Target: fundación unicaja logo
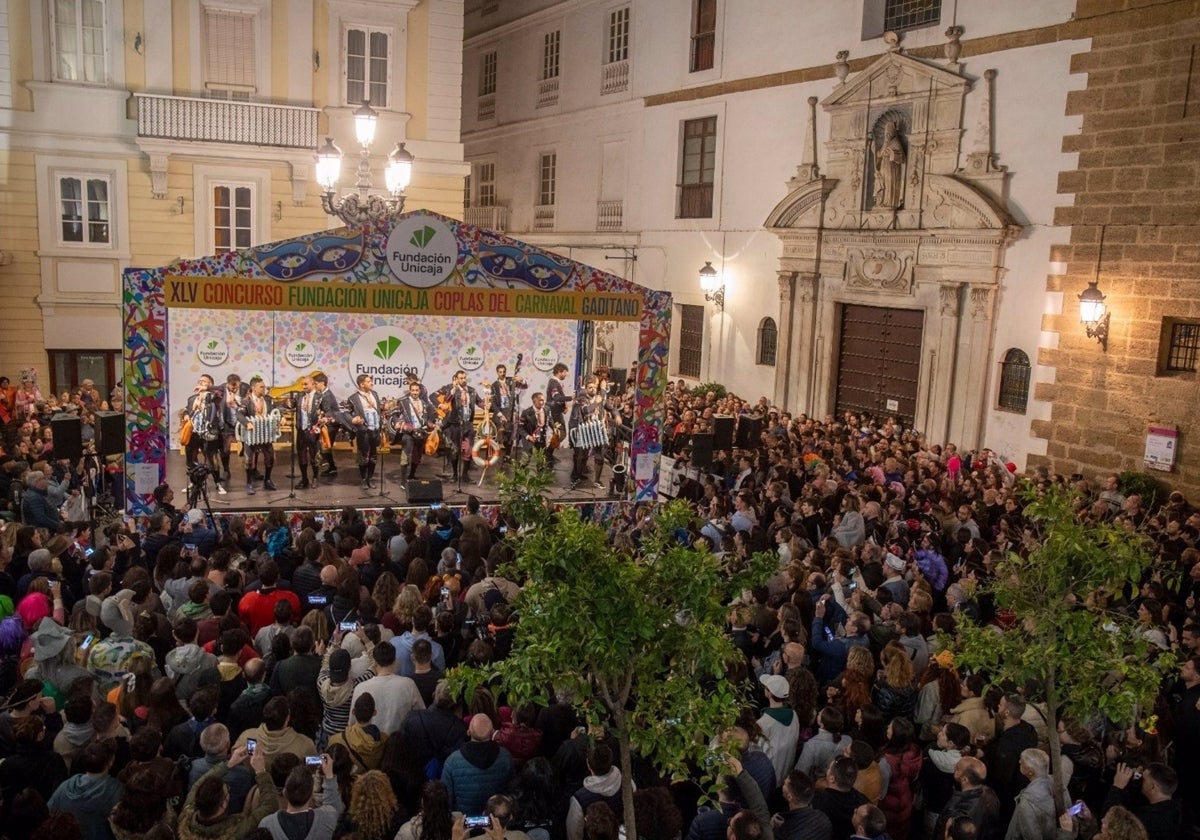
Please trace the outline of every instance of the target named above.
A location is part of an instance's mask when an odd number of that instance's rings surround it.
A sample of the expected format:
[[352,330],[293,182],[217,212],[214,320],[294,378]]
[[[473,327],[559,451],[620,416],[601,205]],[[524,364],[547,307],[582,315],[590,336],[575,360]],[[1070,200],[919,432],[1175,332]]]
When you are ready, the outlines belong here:
[[548,372],[559,362],[559,354],[552,346],[546,345],[535,350],[532,362],[535,369],[542,372]]
[[459,352],[457,358],[459,367],[466,371],[472,371],[480,369],[484,363],[484,359],[483,348],[479,345],[471,344],[462,348]]
[[432,288],[445,282],[454,273],[459,255],[459,240],[445,221],[431,215],[418,213],[398,220],[388,236],[385,253],[387,265],[397,280],[408,286],[418,288]]
[[378,358],[384,360],[390,360],[401,346],[403,341],[395,336],[391,335],[386,338],[377,342],[373,355]]
[[218,338],[210,338],[197,343],[197,357],[203,365],[211,367],[218,366],[224,363],[228,357],[228,347],[225,341]]
[[301,339],[293,341],[286,345],[284,353],[285,360],[295,368],[306,368],[312,365],[316,358],[315,347],[308,341]]

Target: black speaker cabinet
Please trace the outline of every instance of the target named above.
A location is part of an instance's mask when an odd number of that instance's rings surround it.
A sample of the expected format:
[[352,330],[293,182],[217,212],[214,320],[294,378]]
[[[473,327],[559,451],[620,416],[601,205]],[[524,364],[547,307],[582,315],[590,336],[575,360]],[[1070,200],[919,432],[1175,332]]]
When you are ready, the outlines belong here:
[[62,413],[54,415],[51,419],[51,426],[53,438],[53,449],[55,458],[66,458],[77,462],[82,456],[82,434],[80,417],[73,415]]
[[97,453],[101,456],[123,455],[125,451],[125,436],[124,417],[121,412],[109,411],[97,411],[95,415],[96,443]]
[[754,418],[743,415],[738,421],[736,437],[736,444],[739,449],[756,449],[760,446],[764,422],[762,418]]
[[709,433],[693,434],[691,438],[692,454],[690,465],[706,472],[712,468],[713,460],[714,434]]
[[443,486],[441,480],[409,479],[406,488],[407,496],[409,503],[424,502],[441,502],[443,498]]
[[726,415],[713,415],[713,445],[714,451],[729,450],[733,448],[734,438],[734,429],[735,417]]

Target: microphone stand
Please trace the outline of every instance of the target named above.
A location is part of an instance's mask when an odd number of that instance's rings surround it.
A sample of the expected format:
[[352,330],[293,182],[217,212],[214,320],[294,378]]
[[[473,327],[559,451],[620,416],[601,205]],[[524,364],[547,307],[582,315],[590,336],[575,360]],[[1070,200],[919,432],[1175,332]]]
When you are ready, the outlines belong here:
[[287,398],[289,405],[286,410],[290,413],[292,430],[289,463],[289,493],[285,496],[281,496],[277,499],[268,500],[266,504],[274,504],[285,499],[295,500],[297,496],[295,491],[296,479],[296,450],[299,431],[298,426],[298,412],[295,404],[294,393]]

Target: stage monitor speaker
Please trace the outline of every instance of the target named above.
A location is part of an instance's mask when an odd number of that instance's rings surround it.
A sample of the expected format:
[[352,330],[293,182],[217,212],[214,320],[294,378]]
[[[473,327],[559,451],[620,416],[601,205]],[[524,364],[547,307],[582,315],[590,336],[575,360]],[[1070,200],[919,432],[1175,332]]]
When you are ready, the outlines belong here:
[[713,445],[714,451],[729,450],[733,449],[735,417],[726,415],[713,415]]
[[691,438],[692,453],[689,465],[703,471],[709,471],[713,464],[714,435],[709,433],[693,434]]
[[412,503],[421,502],[441,502],[443,498],[443,486],[441,480],[408,479],[406,489],[408,501]]
[[65,458],[77,462],[82,456],[82,434],[80,417],[60,412],[51,418],[51,426],[53,438],[53,450],[55,458]]
[[97,453],[102,457],[106,456],[123,455],[125,451],[125,435],[124,418],[122,412],[108,411],[99,411],[95,413],[96,447]]
[[736,439],[736,444],[739,449],[757,449],[760,444],[764,421],[760,418],[755,418],[743,416],[738,420]]

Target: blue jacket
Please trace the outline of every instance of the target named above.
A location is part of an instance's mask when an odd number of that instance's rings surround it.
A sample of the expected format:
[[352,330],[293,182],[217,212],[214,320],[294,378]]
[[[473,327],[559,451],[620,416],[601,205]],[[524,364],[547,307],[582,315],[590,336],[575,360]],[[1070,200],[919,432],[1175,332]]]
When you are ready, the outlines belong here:
[[482,814],[489,796],[503,791],[513,772],[512,757],[508,750],[492,742],[469,741],[447,758],[442,770],[441,779],[448,789],[450,808],[466,814]]
[[821,654],[820,662],[817,669],[816,676],[820,685],[826,685],[845,670],[848,654],[851,647],[868,647],[869,643],[866,635],[837,637],[831,640],[826,639],[824,633],[825,626],[821,618],[815,617],[812,624],[810,641],[815,651]]

